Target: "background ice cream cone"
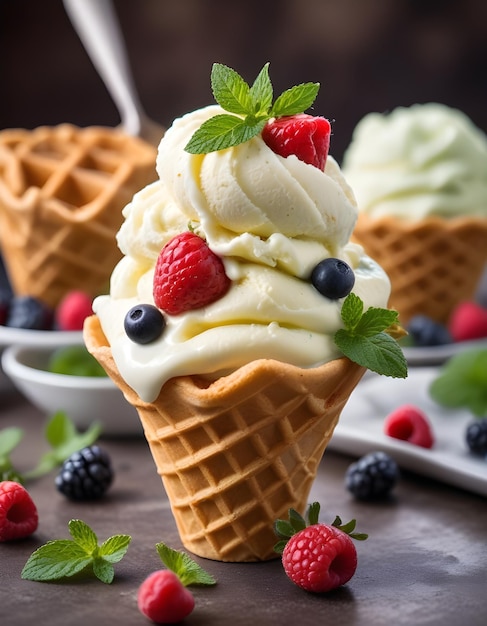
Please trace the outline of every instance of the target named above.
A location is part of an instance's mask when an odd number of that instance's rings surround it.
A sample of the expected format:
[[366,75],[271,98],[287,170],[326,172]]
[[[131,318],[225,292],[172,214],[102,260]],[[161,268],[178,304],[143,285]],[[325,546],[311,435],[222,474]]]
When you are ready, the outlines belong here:
[[96,316],[86,319],[84,332],[86,345],[125,394],[126,399],[137,408],[153,457],[167,493],[182,541],[186,548],[199,556],[225,561],[256,561],[275,557],[273,523],[278,518],[286,517],[289,507],[304,512],[318,465],[348,397],[366,370],[343,357],[317,368],[303,369],[270,360],[258,360],[211,384],[196,375],[169,379],[154,404],[143,402],[121,377],[113,360],[110,348]]
[[16,294],[35,296],[54,308],[67,292],[73,289],[83,290],[94,296],[106,290],[112,269],[121,256],[115,236],[123,220],[121,211],[137,191],[156,178],[155,165],[156,148],[145,142],[114,129],[96,127],[80,128],[66,124],[55,127],[41,127],[34,130],[5,130],[0,133],[0,243],[10,280]]
[[441,323],[446,323],[456,305],[464,300],[473,300],[487,260],[487,219],[470,217],[446,219],[431,217],[415,222],[411,222],[392,217],[370,217],[361,213],[352,238],[363,246],[366,252],[379,263],[389,276],[392,288],[389,306],[399,311],[400,322],[404,325],[416,314],[426,315]]

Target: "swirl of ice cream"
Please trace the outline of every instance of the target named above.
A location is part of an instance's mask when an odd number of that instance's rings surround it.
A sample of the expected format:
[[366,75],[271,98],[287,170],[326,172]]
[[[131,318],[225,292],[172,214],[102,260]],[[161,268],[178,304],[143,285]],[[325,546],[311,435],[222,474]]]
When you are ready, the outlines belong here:
[[428,103],[396,108],[390,114],[370,113],[357,124],[350,144],[343,158],[342,171],[354,191],[360,211],[373,217],[388,216],[417,221],[432,216],[447,218],[466,216],[487,217],[487,136],[461,111],[440,104]]
[[[192,134],[205,120],[222,110],[213,105],[177,119],[161,141],[157,162],[160,180],[139,192],[124,210],[125,221],[117,236],[124,256],[112,273],[110,295],[98,297],[93,304],[121,375],[143,400],[153,401],[168,378],[192,374],[216,377],[258,358],[276,359],[302,367],[312,367],[341,356],[332,338],[342,325],[340,313],[342,300],[331,300],[320,294],[310,282],[311,271],[319,261],[331,257],[341,258],[353,268],[355,275],[354,291],[364,302],[365,307],[386,306],[390,290],[389,280],[381,268],[363,253],[361,246],[348,242],[357,217],[354,196],[330,155],[324,172],[291,156],[284,159],[271,151],[259,136],[235,147],[203,155],[191,155],[183,149]],[[212,250],[222,258],[231,286],[225,295],[212,304],[177,315],[165,315],[166,326],[160,338],[149,344],[141,345],[130,340],[124,330],[124,319],[131,307],[143,303],[153,304],[153,279],[155,263],[162,247],[177,234],[188,230],[188,224],[205,239]]]

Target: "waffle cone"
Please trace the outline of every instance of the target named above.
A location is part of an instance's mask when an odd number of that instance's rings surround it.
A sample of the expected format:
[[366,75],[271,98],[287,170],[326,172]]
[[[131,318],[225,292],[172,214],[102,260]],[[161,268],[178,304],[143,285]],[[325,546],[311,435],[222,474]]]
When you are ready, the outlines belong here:
[[0,241],[2,254],[15,294],[35,296],[54,308],[67,292],[74,289],[82,290],[93,296],[106,291],[111,271],[121,256],[115,237],[123,221],[122,210],[138,190],[156,179],[155,167],[156,149],[148,143],[114,129],[98,127],[79,128],[66,124],[55,127],[41,127],[34,130],[5,130],[0,133]]
[[360,215],[353,234],[353,240],[361,244],[367,253],[381,265],[390,278],[392,288],[389,306],[399,312],[401,324],[406,324],[415,314],[424,314],[441,323],[446,323],[457,304],[474,297],[487,260],[487,219],[477,218],[458,218],[449,220],[433,217],[414,223],[389,217],[376,218]]
[[224,561],[258,561],[275,557],[273,523],[277,518],[287,518],[289,508],[304,512],[320,460],[337,424],[342,408],[366,370],[343,357],[317,368],[303,369],[271,360],[257,360],[212,383],[196,376],[176,377],[165,383],[156,402],[144,403],[121,377],[113,360],[110,347],[95,315],[85,321],[84,336],[87,347],[123,392],[127,400],[136,407],[157,468],[168,496],[181,539],[186,548],[199,556]]

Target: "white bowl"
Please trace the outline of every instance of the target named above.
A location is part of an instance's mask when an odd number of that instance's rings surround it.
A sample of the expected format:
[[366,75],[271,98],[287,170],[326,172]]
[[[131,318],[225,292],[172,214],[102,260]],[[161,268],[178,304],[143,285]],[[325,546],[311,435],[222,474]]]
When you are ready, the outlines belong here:
[[4,371],[14,384],[33,405],[50,416],[59,411],[64,411],[79,429],[86,429],[94,421],[100,422],[103,428],[102,435],[113,436],[124,436],[141,435],[143,431],[136,411],[125,399],[122,393],[109,377],[74,376],[52,373],[46,370],[51,355],[60,346],[23,346],[15,345],[4,349],[2,356],[2,366]]

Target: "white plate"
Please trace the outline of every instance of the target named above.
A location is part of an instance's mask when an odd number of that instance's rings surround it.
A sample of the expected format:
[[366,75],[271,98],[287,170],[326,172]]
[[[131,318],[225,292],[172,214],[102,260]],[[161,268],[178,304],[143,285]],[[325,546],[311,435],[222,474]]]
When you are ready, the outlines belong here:
[[4,348],[11,345],[36,346],[55,346],[72,345],[82,343],[82,331],[52,331],[30,330],[12,328],[0,325],[0,348]]
[[403,350],[405,357],[409,365],[418,366],[439,365],[443,363],[453,356],[464,351],[475,348],[487,348],[487,338],[483,339],[447,344],[439,346],[425,347],[404,347]]
[[[359,456],[381,449],[391,455],[402,468],[487,496],[487,461],[470,453],[465,442],[465,428],[475,419],[468,410],[453,410],[442,407],[432,400],[428,392],[430,383],[438,376],[440,368],[415,368],[410,371],[407,379],[395,379],[383,377],[374,374],[366,375],[352,394],[344,409],[329,446],[330,449]],[[435,439],[433,448],[427,449],[392,438],[383,433],[383,424],[387,415],[403,404],[413,404],[419,407],[428,417],[432,426]]]

